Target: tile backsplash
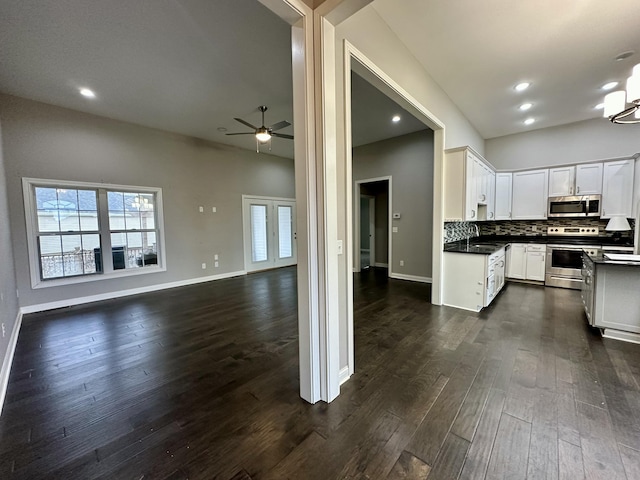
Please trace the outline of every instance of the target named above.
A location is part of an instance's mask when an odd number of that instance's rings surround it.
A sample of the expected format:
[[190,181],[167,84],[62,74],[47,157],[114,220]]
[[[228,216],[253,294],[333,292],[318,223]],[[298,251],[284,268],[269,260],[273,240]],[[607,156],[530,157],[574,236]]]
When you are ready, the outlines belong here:
[[[613,234],[604,230],[609,220],[603,219],[554,219],[550,220],[510,221],[498,221],[476,222],[482,236],[491,235],[530,236],[547,236],[547,227],[555,227],[588,226],[599,227],[599,237],[609,237]],[[445,229],[444,242],[447,243],[468,238],[470,230],[469,226],[475,222],[444,222]],[[622,236],[628,238],[632,238],[633,234],[634,222],[630,218],[629,222],[631,226],[632,230],[627,232],[622,232]]]

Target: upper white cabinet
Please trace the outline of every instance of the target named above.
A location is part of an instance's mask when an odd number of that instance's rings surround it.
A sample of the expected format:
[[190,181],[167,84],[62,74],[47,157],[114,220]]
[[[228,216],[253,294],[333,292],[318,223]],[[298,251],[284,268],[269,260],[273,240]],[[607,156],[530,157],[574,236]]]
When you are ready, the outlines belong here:
[[576,165],[575,184],[576,184],[575,195],[593,195],[602,193],[603,179],[603,163],[595,163],[591,164]]
[[444,171],[445,187],[444,217],[446,221],[475,221],[492,219],[495,215],[493,194],[495,190],[493,169],[477,154],[468,147],[446,150],[445,155]]
[[575,166],[566,166],[549,169],[549,197],[574,195],[575,187],[575,174],[576,170]]
[[496,173],[495,180],[495,220],[511,220],[512,186],[512,173],[508,172]]
[[602,189],[602,218],[610,218],[615,215],[622,215],[626,217],[632,217],[633,188],[634,176],[634,159],[609,162],[604,162]]
[[595,163],[572,166],[555,167],[549,169],[549,197],[573,195],[590,195],[602,193],[602,187],[603,163]]
[[540,170],[522,171],[513,173],[512,182],[513,195],[512,202],[512,214],[511,218],[515,220],[546,219],[547,207],[549,176],[549,169],[538,169]]

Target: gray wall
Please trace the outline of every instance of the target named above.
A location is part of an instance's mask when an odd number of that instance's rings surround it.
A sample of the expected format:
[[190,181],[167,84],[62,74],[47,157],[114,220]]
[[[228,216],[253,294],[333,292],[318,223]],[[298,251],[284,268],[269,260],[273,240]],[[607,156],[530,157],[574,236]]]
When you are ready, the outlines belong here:
[[614,125],[604,118],[585,121],[490,139],[485,141],[485,157],[496,169],[514,169],[542,167],[564,164],[579,163],[618,157],[630,156],[640,151],[640,125]]
[[[391,199],[392,211],[401,213],[401,219],[392,221],[392,227],[398,227],[398,232],[392,234],[392,257],[393,265],[389,265],[390,272],[431,278],[432,268],[433,171],[433,158],[434,154],[433,131],[426,130],[359,147],[353,149],[353,181],[392,175]],[[399,266],[400,259],[405,261],[404,267]]]
[[[4,149],[11,224],[21,306],[31,305],[208,276],[243,270],[241,194],[294,198],[294,169],[292,160],[235,148],[99,117],[2,94],[0,98],[0,117],[4,130]],[[21,177],[28,177],[161,187],[163,191],[167,271],[118,279],[93,282],[66,287],[52,287],[33,290],[30,285]],[[220,254],[219,268],[213,269],[213,254]],[[198,206],[204,206],[205,213],[198,213]],[[207,270],[200,268],[203,262],[207,262]],[[212,206],[217,206],[217,213],[212,213]]]
[[18,312],[18,300],[16,296],[16,285],[12,244],[11,243],[9,223],[9,210],[7,200],[7,195],[4,159],[2,145],[2,123],[0,120],[0,260],[0,322],[5,323],[6,334],[4,338],[0,335],[0,362],[4,362],[9,340],[14,327]]

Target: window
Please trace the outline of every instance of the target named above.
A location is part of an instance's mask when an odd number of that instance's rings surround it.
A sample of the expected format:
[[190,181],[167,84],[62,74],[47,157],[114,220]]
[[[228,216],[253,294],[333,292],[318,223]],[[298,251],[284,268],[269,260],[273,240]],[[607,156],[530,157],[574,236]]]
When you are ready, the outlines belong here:
[[32,286],[36,288],[95,280],[103,278],[164,270],[163,251],[161,189],[145,187],[125,187],[121,186],[34,179],[23,179]]

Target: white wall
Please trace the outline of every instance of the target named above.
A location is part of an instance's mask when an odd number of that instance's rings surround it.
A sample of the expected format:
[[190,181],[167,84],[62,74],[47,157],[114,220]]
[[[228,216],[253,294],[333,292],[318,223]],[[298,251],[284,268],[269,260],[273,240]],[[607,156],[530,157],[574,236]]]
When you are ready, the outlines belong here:
[[[6,95],[0,95],[0,117],[3,127],[3,141],[12,238],[21,306],[33,305],[239,271],[244,269],[242,245],[242,194],[284,197],[295,197],[293,160],[235,148],[65,109]],[[27,177],[159,187],[163,188],[167,271],[118,279],[97,281],[66,287],[32,289],[30,284],[21,177]],[[213,254],[219,254],[219,268],[213,269]],[[198,206],[204,206],[205,213],[198,213]],[[200,268],[203,262],[207,263],[207,270]],[[212,213],[212,206],[217,206],[217,213]]]
[[[9,209],[6,185],[5,166],[2,144],[2,132],[0,120],[0,322],[5,325],[6,334],[4,338],[0,333],[0,360],[4,377],[0,377],[0,382],[9,377],[6,368],[9,362],[5,357],[7,353],[10,338],[16,323],[18,312],[18,300],[16,296],[16,285],[13,254],[13,249],[11,241],[9,222]],[[2,403],[0,400],[0,409]]]
[[[347,189],[352,187],[346,183],[347,168],[344,132],[345,128],[343,115],[345,102],[344,79],[344,43],[345,39],[366,56],[380,69],[441,121],[446,127],[445,148],[468,145],[484,154],[484,140],[451,100],[390,29],[372,6],[368,5],[337,26],[335,30],[335,48],[336,60],[335,64],[337,127],[338,134],[337,143],[337,172],[339,213],[338,224],[338,239],[346,239],[347,223],[346,213],[352,206],[347,204],[346,197]],[[339,256],[339,279],[340,369],[348,365],[348,303],[347,294],[348,276],[352,274],[351,265],[347,265],[347,255]]]
[[[391,204],[394,212],[401,212],[401,218],[392,220],[392,227],[398,227],[398,233],[392,233],[392,255],[393,265],[389,265],[390,273],[394,273],[428,278],[432,276],[433,169],[434,148],[432,129],[410,134],[354,148],[353,153],[353,181],[392,175]],[[400,260],[404,260],[404,266],[399,265]]]
[[640,152],[640,125],[615,125],[603,118],[599,118],[570,124],[547,128],[490,139],[485,141],[485,157],[496,169],[516,169],[542,167],[564,164],[578,163],[633,155]]

